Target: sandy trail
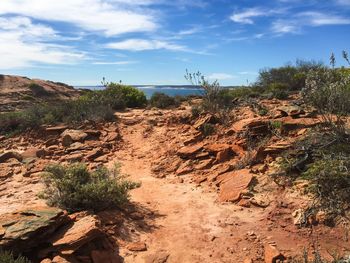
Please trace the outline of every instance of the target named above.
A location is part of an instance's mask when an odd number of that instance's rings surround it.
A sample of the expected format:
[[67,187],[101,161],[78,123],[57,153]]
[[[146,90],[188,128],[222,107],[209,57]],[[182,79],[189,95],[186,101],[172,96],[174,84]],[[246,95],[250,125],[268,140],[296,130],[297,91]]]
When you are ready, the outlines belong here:
[[[161,260],[156,261],[156,255],[161,256],[169,262],[242,262],[242,254],[249,255],[252,250],[260,249],[252,246],[248,249],[247,241],[241,237],[250,229],[249,222],[253,222],[263,215],[261,213],[243,209],[234,205],[224,205],[216,203],[216,194],[208,192],[190,183],[179,183],[175,176],[164,179],[159,179],[152,176],[149,156],[156,145],[156,140],[162,138],[163,128],[156,127],[151,138],[144,138],[142,132],[144,128],[140,125],[129,126],[125,125],[122,130],[124,145],[123,149],[117,153],[116,159],[121,162],[123,171],[131,176],[132,180],[141,182],[143,186],[131,192],[131,200],[137,205],[144,207],[158,215],[146,223],[153,225],[152,231],[139,234],[139,240],[145,242],[147,246],[147,252],[130,253],[125,249],[121,249],[121,253],[125,258],[125,262],[165,262]],[[259,252],[254,250],[254,254]]]

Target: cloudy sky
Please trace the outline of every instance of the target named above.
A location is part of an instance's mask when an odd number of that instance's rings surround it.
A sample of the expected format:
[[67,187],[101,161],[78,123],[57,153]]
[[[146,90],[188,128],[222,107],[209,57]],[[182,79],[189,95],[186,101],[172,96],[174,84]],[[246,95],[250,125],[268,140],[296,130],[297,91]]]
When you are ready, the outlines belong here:
[[350,50],[350,0],[190,0],[0,0],[0,73],[22,75],[64,82],[74,85],[98,85],[103,77],[110,81],[122,81],[129,84],[185,84],[184,74],[186,69],[193,71],[200,71],[211,79],[218,79],[222,85],[234,85],[254,81],[259,69],[280,65],[300,59],[313,59],[327,62],[331,52],[336,54],[340,63],[342,50]]

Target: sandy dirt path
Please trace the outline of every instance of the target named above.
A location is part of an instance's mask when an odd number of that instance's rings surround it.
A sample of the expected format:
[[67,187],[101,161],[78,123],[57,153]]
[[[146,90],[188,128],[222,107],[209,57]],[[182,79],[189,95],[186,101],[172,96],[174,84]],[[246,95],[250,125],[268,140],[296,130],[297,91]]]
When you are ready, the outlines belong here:
[[141,187],[131,192],[131,199],[135,204],[146,208],[156,214],[148,223],[153,226],[151,231],[139,233],[139,241],[145,242],[147,246],[146,252],[131,253],[125,249],[121,249],[121,255],[125,257],[125,262],[168,262],[172,263],[187,262],[243,262],[244,258],[253,252],[255,254],[261,254],[260,247],[249,245],[250,241],[243,237],[248,231],[252,231],[250,224],[262,217],[262,213],[258,211],[254,212],[248,209],[243,209],[234,205],[224,205],[216,203],[216,194],[208,192],[190,183],[180,183],[174,176],[164,179],[159,179],[152,176],[151,169],[151,159],[147,158],[156,145],[155,141],[162,137],[163,128],[157,128],[151,137],[145,139],[142,133],[144,128],[139,125],[130,126],[126,125],[122,130],[124,145],[123,149],[117,153],[117,159],[122,165],[122,171],[130,175],[131,179],[142,183]]

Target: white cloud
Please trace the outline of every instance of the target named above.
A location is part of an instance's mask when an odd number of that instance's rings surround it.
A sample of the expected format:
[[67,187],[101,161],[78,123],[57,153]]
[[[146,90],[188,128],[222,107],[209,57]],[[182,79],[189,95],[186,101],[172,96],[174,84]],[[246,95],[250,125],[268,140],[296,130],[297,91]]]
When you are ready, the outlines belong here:
[[83,53],[75,51],[65,46],[60,45],[50,44],[49,40],[58,37],[52,28],[39,24],[33,24],[30,19],[23,17],[13,17],[11,18],[0,18],[0,69],[10,69],[23,67],[27,67],[42,63],[47,64],[69,64],[77,62],[85,57]]
[[110,62],[106,62],[100,61],[102,62],[97,61],[99,62],[94,62],[91,64],[98,65],[127,65],[139,63],[136,61],[120,61]]
[[146,13],[141,6],[150,4],[154,1],[118,0],[61,0],[57,1],[39,0],[1,0],[0,11],[0,15],[9,14],[14,14],[47,21],[56,21],[69,23],[88,31],[99,31],[109,36],[132,32],[144,32],[151,31],[157,28],[154,16],[148,9]]
[[346,18],[338,15],[330,14],[326,14],[318,12],[304,12],[297,15],[300,17],[307,17],[310,24],[310,25],[314,26],[333,25],[343,25],[350,24],[350,18]]
[[107,44],[107,47],[113,49],[123,50],[134,51],[155,50],[160,49],[164,49],[172,51],[187,51],[186,47],[164,41],[156,40],[134,39],[128,39],[126,40]]
[[299,13],[288,19],[280,19],[273,22],[271,28],[274,33],[282,34],[289,33],[300,33],[303,27],[315,27],[331,25],[346,25],[350,24],[350,19],[339,15],[333,14],[328,14],[317,12],[309,11],[311,12],[303,12]]
[[236,77],[230,74],[224,73],[213,73],[209,75],[208,78],[214,80],[226,80],[235,78]]
[[274,33],[281,34],[292,33],[296,33],[300,31],[300,26],[296,24],[294,18],[292,21],[286,20],[278,20],[273,22],[271,28]]
[[231,15],[230,19],[235,22],[237,23],[248,24],[254,24],[254,22],[252,18],[262,16],[266,16],[267,14],[267,12],[259,8],[251,8],[239,13],[235,13]]

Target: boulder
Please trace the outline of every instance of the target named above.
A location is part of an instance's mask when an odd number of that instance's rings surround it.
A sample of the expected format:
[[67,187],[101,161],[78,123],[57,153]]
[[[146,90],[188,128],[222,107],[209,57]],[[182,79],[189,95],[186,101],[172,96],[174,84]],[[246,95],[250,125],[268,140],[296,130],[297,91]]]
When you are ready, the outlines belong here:
[[56,208],[43,206],[44,207],[34,207],[21,210],[10,213],[0,215],[0,231],[3,235],[0,235],[0,249],[7,249],[11,250],[15,253],[21,253],[29,251],[33,248],[43,243],[47,242],[47,238],[62,225],[70,221],[67,213],[60,209]]
[[86,138],[88,135],[84,132],[80,130],[76,130],[68,129],[61,134],[62,141],[62,145],[66,147],[70,146],[73,142],[83,142]]
[[91,241],[102,236],[103,236],[103,232],[99,229],[100,221],[94,216],[90,215],[82,218],[71,225],[65,226],[57,232],[54,236],[50,238],[50,243],[52,243],[53,249],[60,251],[64,255],[69,255],[73,253],[77,250],[82,246]]
[[253,178],[253,176],[249,171],[249,169],[244,169],[236,171],[230,172],[229,172],[223,175],[226,179],[223,180],[220,186],[219,199],[220,202],[226,202],[228,201],[235,202],[239,200],[241,196],[241,192],[247,188],[251,182]]
[[270,244],[266,244],[264,248],[264,257],[265,263],[273,263],[282,262],[286,259],[284,255],[280,253],[280,251],[274,246]]

